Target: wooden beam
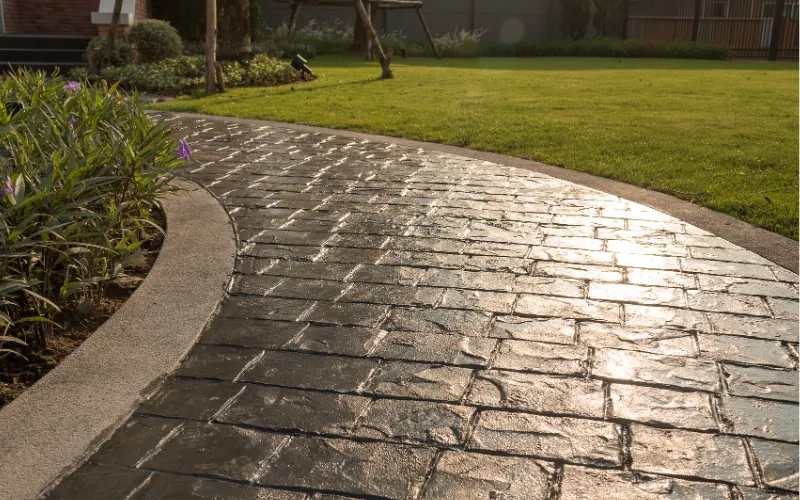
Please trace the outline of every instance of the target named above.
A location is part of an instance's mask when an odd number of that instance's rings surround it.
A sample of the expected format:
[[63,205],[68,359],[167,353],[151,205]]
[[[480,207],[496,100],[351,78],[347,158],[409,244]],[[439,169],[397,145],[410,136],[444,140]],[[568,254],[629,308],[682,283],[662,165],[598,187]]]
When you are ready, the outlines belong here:
[[380,43],[380,39],[375,30],[371,20],[361,0],[353,0],[358,16],[365,27],[373,42],[375,48],[373,49],[378,53],[382,71],[381,79],[385,79],[394,78],[390,67],[392,52],[390,48],[388,54],[384,52]]
[[205,45],[206,67],[206,94],[214,94],[216,90],[216,55],[217,33],[217,9],[216,0],[206,0],[206,32]]
[[421,10],[421,7],[416,7],[416,11],[424,31],[429,42],[437,59],[441,59],[441,56],[436,45],[432,35],[428,27]]

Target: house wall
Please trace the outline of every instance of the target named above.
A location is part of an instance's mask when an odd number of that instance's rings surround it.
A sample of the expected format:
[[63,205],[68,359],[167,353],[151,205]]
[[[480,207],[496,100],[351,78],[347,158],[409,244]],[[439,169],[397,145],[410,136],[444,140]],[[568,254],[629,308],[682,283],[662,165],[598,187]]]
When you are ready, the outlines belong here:
[[98,8],[98,0],[1,0],[3,4],[4,25],[6,33],[15,34],[48,34],[71,35],[92,35],[97,33],[97,29],[91,22],[90,13]]
[[[540,40],[561,38],[560,21],[560,2],[556,0],[425,0],[423,14],[433,34],[451,33],[458,29],[487,29],[484,40],[494,41]],[[400,31],[411,40],[423,40],[425,36],[414,9],[380,11],[376,21],[376,28],[391,31]],[[313,19],[318,22],[330,24],[338,20],[351,25],[355,20],[355,8],[303,5],[297,26],[303,26]],[[259,0],[261,4],[261,19],[263,26],[276,27],[289,18],[290,6],[286,0]]]

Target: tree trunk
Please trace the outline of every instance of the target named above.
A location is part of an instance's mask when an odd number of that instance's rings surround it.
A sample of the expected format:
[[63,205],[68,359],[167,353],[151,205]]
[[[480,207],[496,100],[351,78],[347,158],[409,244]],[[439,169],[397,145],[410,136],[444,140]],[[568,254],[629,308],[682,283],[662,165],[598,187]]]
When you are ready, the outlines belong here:
[[240,59],[248,55],[252,51],[250,20],[250,0],[218,0],[218,43],[219,57],[225,59]]
[[108,33],[108,41],[102,66],[104,67],[110,65],[112,61],[112,59],[117,42],[117,32],[122,8],[123,0],[115,0],[111,21]]
[[[356,17],[354,29],[353,41],[351,47],[351,51],[355,53],[364,54],[367,49],[367,41],[369,37],[368,33],[364,25],[360,20],[357,9],[356,12]],[[371,20],[374,26],[377,16],[378,8],[376,7],[370,12]]]
[[206,67],[206,94],[215,94],[216,68],[217,25],[217,5],[216,0],[206,0],[206,32],[205,45]]

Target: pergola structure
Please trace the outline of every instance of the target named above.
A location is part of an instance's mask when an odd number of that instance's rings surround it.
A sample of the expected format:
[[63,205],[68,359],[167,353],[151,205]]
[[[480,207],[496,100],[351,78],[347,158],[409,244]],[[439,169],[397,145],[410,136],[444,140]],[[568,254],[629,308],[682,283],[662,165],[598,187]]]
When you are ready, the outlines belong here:
[[366,21],[365,26],[367,34],[367,58],[370,59],[372,55],[370,33],[375,31],[372,25],[372,13],[377,11],[377,9],[413,9],[416,11],[422,27],[431,46],[436,57],[440,59],[440,54],[436,46],[432,35],[428,27],[422,12],[423,0],[288,0],[292,7],[289,25],[289,32],[290,36],[294,32],[301,7],[306,4],[348,7],[355,5],[360,17],[363,23],[364,20],[358,5],[363,5],[366,13]]

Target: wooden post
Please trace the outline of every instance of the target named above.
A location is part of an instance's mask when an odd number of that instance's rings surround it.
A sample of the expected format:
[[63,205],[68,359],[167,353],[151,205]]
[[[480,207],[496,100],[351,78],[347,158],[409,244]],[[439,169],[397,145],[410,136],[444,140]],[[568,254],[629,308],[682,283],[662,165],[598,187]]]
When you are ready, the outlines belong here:
[[775,2],[772,23],[773,21],[769,54],[769,61],[777,61],[779,53],[782,31],[783,30],[784,18],[785,0],[776,0]]
[[206,35],[205,44],[206,66],[206,94],[214,94],[216,90],[215,80],[216,68],[217,21],[217,11],[216,0],[206,0]]
[[694,5],[693,19],[692,28],[692,42],[698,42],[699,34],[700,16],[701,18],[703,0],[695,0]]
[[116,45],[116,40],[119,22],[121,14],[123,0],[115,0],[115,1],[108,33],[108,41],[102,65],[104,67],[110,65]]
[[427,38],[430,44],[437,59],[441,59],[441,56],[436,45],[422,13],[421,7],[417,6],[415,9],[417,13],[422,26],[425,32]]
[[382,73],[381,78],[385,79],[394,78],[390,67],[392,51],[390,50],[388,54],[384,52],[380,43],[380,40],[361,0],[354,0],[354,4],[359,18],[364,25],[374,44],[374,50],[378,53],[379,59],[382,69]]
[[470,29],[474,32],[476,28],[477,5],[477,0],[471,0],[470,15]]
[[294,2],[292,5],[292,9],[290,19],[288,31],[289,36],[292,36],[295,30],[301,7],[301,2]]

